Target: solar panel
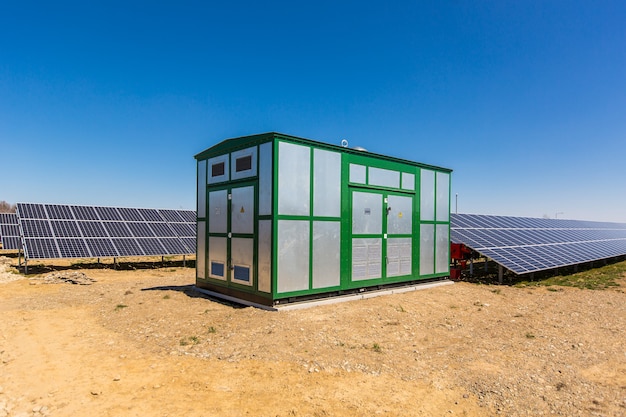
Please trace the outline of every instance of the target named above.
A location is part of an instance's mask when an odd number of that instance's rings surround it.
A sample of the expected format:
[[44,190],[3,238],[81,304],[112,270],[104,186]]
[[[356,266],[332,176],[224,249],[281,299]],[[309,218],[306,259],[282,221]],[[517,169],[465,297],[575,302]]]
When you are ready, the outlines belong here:
[[31,204],[25,203],[27,204],[18,204],[18,216],[22,218],[34,218],[36,219],[47,218],[43,204]]
[[46,204],[44,207],[47,212],[50,219],[75,219],[69,206],[55,205]]
[[55,237],[82,237],[81,233],[76,222],[72,221],[50,220]]
[[120,256],[144,256],[145,254],[141,249],[134,238],[112,238],[112,241],[118,252]]
[[142,249],[146,255],[163,255],[168,253],[161,244],[159,239],[153,238],[138,238],[136,241]]
[[80,227],[81,232],[84,237],[99,237],[104,238],[109,237],[102,223],[95,221],[79,221],[77,222],[79,229]]
[[131,231],[132,235],[136,237],[152,237],[156,236],[150,227],[146,223],[132,222],[128,222],[127,225]]
[[61,258],[88,258],[92,257],[88,249],[84,239],[60,238],[56,240],[58,246]]
[[38,238],[25,238],[25,245],[24,249],[25,257],[29,259],[42,259],[59,258],[61,257],[55,242],[54,239]]
[[177,238],[163,238],[159,240],[166,250],[170,255],[179,255],[191,253],[195,253],[195,244],[193,248],[188,248],[184,243],[184,242]]
[[110,239],[98,238],[86,238],[85,241],[89,249],[92,254],[97,254],[96,257],[115,257],[120,256],[115,247]]
[[[26,259],[75,258],[162,255],[186,255],[195,253],[195,211],[187,210],[171,210],[50,204],[17,203],[18,207],[15,224],[18,232],[14,237],[20,241],[20,226],[26,245],[24,252]],[[190,240],[194,241],[192,246]]]
[[132,233],[124,222],[110,221],[112,222],[103,222],[103,226],[106,230],[109,236],[114,237],[132,237]]
[[13,213],[0,213],[0,241],[2,244],[2,248],[8,250],[18,250],[22,248],[17,214]]
[[116,208],[110,207],[94,207],[94,208],[98,215],[101,220],[122,220],[122,218],[118,212]]
[[168,223],[158,223],[154,222],[152,223],[148,223],[149,227],[153,230],[153,232],[156,236],[167,237],[173,237],[177,236],[173,229],[179,223],[166,224]]
[[191,238],[187,237],[188,238],[183,238],[181,239],[187,248],[189,252],[187,253],[196,253],[197,247],[197,240],[195,237]]
[[74,214],[74,215],[77,220],[100,220],[100,219],[94,207],[86,206],[69,206]]
[[184,219],[184,222],[191,223],[195,224],[197,219],[196,216],[196,212],[192,210],[178,210],[178,214]]
[[519,274],[534,272],[626,255],[626,224],[618,223],[499,216],[460,214],[451,214],[451,242],[462,243],[513,272]]
[[138,209],[139,213],[140,213],[144,220],[150,222],[150,221],[159,222],[164,222],[165,220],[160,214],[158,210],[154,209]]
[[160,210],[161,215],[169,222],[184,222],[186,221],[184,217],[176,210]]
[[19,219],[25,237],[53,237],[53,233],[50,225],[48,220],[32,219],[21,219],[21,216]]
[[137,209],[131,208],[119,208],[117,209],[121,216],[123,221],[136,221],[140,222],[144,220]]

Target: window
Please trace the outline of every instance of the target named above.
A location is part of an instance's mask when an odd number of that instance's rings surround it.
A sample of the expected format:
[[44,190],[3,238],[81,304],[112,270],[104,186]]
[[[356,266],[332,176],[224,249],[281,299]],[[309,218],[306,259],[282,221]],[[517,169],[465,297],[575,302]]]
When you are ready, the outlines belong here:
[[241,157],[236,159],[236,172],[240,172],[250,170],[252,169],[252,155],[246,155],[248,156]]
[[229,180],[229,154],[225,154],[208,159],[208,165],[209,169],[207,181],[208,184],[215,184]]
[[211,275],[222,277],[224,277],[224,264],[222,263],[215,262],[211,262]]
[[[249,148],[244,149],[233,152],[230,155],[230,180],[237,180],[257,176],[257,159],[258,147],[254,146]],[[229,168],[227,163],[226,170],[228,171]]]
[[211,168],[211,176],[214,177],[223,176],[225,173],[225,163],[223,162],[218,162],[220,163],[213,164]]
[[250,280],[250,268],[248,267],[241,266],[235,265],[234,267],[233,276],[234,280],[244,281],[249,282]]

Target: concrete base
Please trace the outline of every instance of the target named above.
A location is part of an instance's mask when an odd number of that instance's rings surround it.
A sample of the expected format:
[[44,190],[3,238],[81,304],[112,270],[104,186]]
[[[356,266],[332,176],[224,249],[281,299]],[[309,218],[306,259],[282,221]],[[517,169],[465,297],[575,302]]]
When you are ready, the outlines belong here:
[[286,304],[270,306],[256,303],[244,300],[212,291],[196,287],[193,288],[199,292],[210,296],[230,301],[235,303],[271,311],[284,311],[308,308],[316,306],[371,298],[386,295],[396,294],[454,284],[451,280],[444,280],[412,285],[404,287],[399,287],[377,290],[368,291],[361,293],[350,294],[325,298],[290,303]]

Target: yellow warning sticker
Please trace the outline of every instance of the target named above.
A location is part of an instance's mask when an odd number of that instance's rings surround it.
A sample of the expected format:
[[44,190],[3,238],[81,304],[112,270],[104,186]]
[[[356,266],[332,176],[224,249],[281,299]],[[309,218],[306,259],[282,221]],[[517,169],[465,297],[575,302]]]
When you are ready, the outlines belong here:
[[403,213],[401,212],[399,212],[398,217],[401,218],[403,217]]
[[244,207],[242,206],[240,210],[240,213],[245,213]]

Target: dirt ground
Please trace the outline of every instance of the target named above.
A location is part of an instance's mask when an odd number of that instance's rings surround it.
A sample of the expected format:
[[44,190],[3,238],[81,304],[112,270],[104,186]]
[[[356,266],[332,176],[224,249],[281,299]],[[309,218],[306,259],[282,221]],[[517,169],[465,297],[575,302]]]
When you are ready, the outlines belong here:
[[109,269],[76,269],[26,276],[13,273],[17,259],[0,257],[0,417],[11,416],[400,416],[535,416],[539,415],[626,416],[626,277],[620,281],[621,287],[600,291],[565,288],[527,288],[459,283],[418,291],[291,311],[272,312],[240,307],[208,298],[194,291],[194,269],[178,267],[124,271]]

